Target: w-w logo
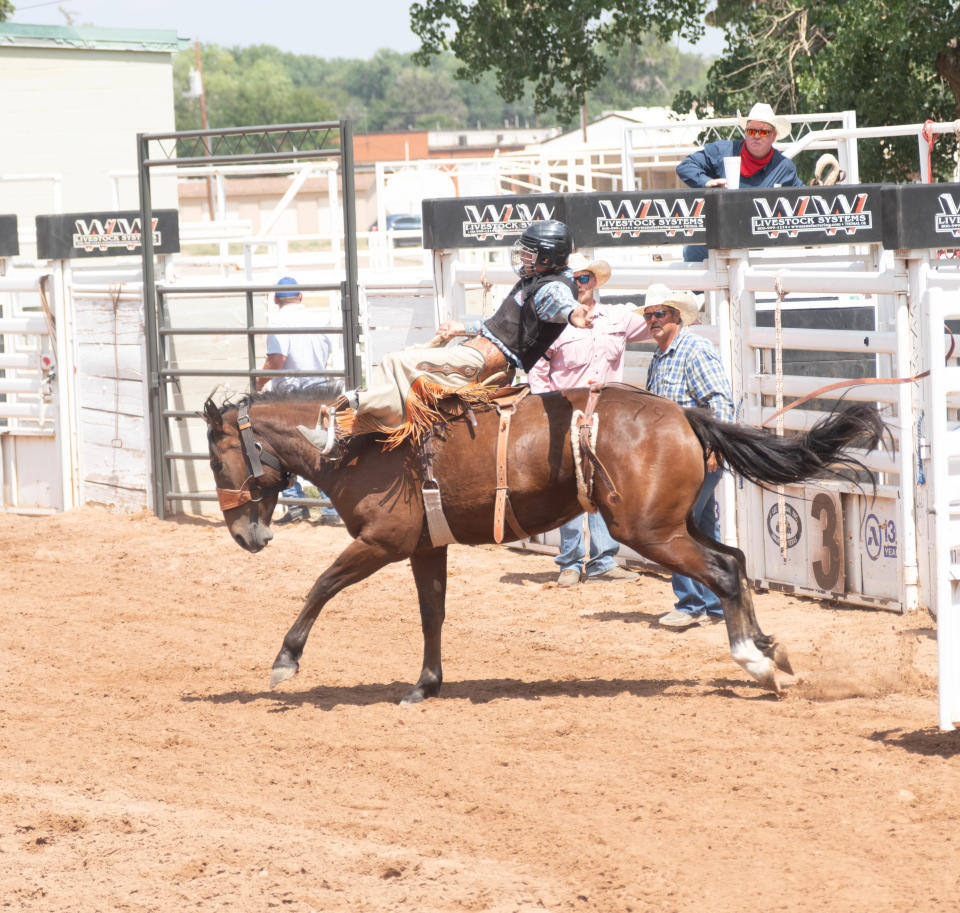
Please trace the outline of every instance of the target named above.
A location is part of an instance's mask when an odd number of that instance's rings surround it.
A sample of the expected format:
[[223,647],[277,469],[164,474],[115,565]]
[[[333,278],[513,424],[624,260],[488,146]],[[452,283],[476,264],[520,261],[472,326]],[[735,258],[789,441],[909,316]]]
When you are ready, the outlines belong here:
[[[89,251],[96,249],[103,251],[113,248],[124,247],[128,250],[134,250],[141,246],[141,221],[139,217],[131,219],[119,218],[102,221],[98,219],[85,220],[76,218],[72,243],[74,248]],[[158,247],[161,242],[161,235],[157,230],[158,218],[153,218],[151,223],[153,231],[153,244]]]
[[941,212],[935,215],[935,231],[939,233],[946,233],[955,238],[960,238],[960,200],[956,199],[949,193],[943,193],[938,196]]
[[481,241],[492,235],[496,240],[502,240],[505,235],[521,235],[531,222],[552,219],[554,208],[546,203],[542,202],[531,206],[525,203],[487,204],[482,207],[470,204],[464,204],[466,219],[463,223],[463,237],[477,238]]
[[696,231],[704,228],[703,217],[704,197],[691,200],[677,198],[670,201],[661,198],[641,200],[621,199],[615,202],[611,200],[599,200],[598,204],[602,213],[597,219],[597,232],[619,238],[625,233],[634,238],[643,233],[659,232],[673,238],[679,231],[689,237]]
[[820,232],[832,237],[842,230],[849,235],[872,228],[872,212],[864,209],[869,195],[861,192],[850,201],[845,194],[838,194],[830,200],[823,196],[815,195],[803,195],[792,201],[780,196],[773,202],[764,198],[754,198],[753,202],[758,215],[751,218],[752,234],[777,238],[782,231],[790,237],[795,237],[802,232]]

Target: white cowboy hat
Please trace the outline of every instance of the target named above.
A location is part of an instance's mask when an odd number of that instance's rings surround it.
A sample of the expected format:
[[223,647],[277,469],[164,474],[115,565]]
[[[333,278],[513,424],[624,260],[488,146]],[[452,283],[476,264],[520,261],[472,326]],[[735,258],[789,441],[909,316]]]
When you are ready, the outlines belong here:
[[777,141],[789,135],[791,128],[787,118],[777,116],[769,104],[758,103],[753,105],[748,114],[744,118],[738,110],[737,115],[739,125],[742,129],[746,129],[748,121],[755,121],[769,124],[775,128]]
[[611,278],[611,268],[608,262],[604,260],[597,260],[591,261],[586,257],[578,252],[573,252],[568,259],[567,267],[575,273],[590,272],[594,275],[598,287],[603,285]]
[[655,283],[648,287],[641,311],[653,307],[666,306],[674,308],[679,311],[683,325],[688,326],[699,322],[700,312],[697,298],[691,290],[672,290],[662,283]]

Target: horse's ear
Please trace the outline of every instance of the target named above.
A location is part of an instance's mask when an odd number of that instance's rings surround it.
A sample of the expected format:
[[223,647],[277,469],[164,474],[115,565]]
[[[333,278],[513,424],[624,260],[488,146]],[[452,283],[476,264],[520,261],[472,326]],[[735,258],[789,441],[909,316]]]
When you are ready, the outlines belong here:
[[222,416],[219,409],[209,396],[204,403],[203,417],[213,431],[222,431],[223,421]]

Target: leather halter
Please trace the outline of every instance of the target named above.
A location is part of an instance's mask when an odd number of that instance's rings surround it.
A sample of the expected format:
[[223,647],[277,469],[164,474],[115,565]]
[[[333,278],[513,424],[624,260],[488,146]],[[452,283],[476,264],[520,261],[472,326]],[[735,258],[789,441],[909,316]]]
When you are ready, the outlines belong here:
[[[293,474],[285,469],[277,457],[263,449],[262,445],[254,439],[248,406],[238,409],[237,421],[241,446],[249,473],[239,489],[215,489],[222,512],[252,502],[259,502],[263,497],[264,492],[279,491],[289,486]],[[280,481],[278,485],[262,489],[256,482],[265,472],[263,463],[280,473]]]

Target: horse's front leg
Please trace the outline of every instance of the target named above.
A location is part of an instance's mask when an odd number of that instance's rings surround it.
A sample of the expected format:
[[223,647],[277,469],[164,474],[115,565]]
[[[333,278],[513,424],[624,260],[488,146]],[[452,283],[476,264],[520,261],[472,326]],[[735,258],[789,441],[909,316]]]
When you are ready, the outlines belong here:
[[356,539],[342,552],[334,562],[316,581],[309,593],[302,611],[285,636],[282,647],[273,664],[270,681],[272,687],[294,676],[299,670],[299,661],[311,629],[323,606],[341,590],[365,578],[387,564],[405,556],[385,550],[382,546]]
[[445,616],[445,594],[447,578],[447,547],[443,546],[425,553],[412,555],[410,559],[418,593],[424,643],[422,671],[416,685],[401,699],[401,704],[416,703],[439,694],[442,681],[441,652],[441,631]]

